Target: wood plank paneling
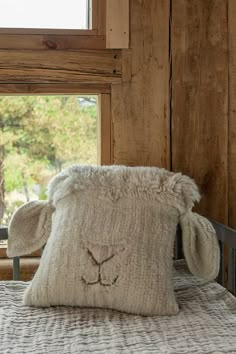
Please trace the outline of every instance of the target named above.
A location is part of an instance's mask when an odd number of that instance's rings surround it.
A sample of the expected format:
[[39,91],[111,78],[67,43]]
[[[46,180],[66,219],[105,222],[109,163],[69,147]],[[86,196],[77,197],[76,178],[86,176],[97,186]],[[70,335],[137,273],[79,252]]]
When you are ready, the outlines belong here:
[[227,0],[179,0],[172,2],[172,28],[171,37],[172,59],[172,144],[172,166],[174,171],[180,171],[193,177],[200,187],[203,197],[198,210],[203,214],[226,224],[228,220],[228,185],[227,181],[228,175],[227,171],[228,137],[228,52],[227,29]]
[[91,35],[49,35],[37,34],[33,35],[23,34],[19,35],[15,34],[0,34],[0,49],[10,50],[14,49],[25,50],[67,50],[96,49],[106,49],[106,43],[105,36]]
[[[7,50],[0,50],[0,94],[31,94],[50,93],[54,94],[67,93],[78,93],[77,89],[83,89],[85,93],[104,93],[107,101],[112,83],[111,103],[113,120],[109,129],[114,131],[114,137],[110,143],[114,148],[114,162],[118,164],[159,166],[169,168],[171,164],[174,171],[181,171],[193,177],[200,186],[203,198],[198,211],[227,224],[229,204],[229,224],[236,228],[236,212],[234,196],[236,192],[236,61],[236,31],[235,26],[236,0],[130,0],[130,49],[116,50],[82,50],[96,33],[100,34],[99,41],[93,44],[99,48],[104,44],[106,8],[106,0],[94,0],[98,10],[94,31],[83,32],[83,39],[64,39],[64,32],[55,32],[54,40],[50,41],[52,35],[47,36],[44,30],[18,44],[18,50],[13,50],[13,32],[4,39],[0,30],[0,45]],[[172,68],[169,58],[169,43],[171,39]],[[169,23],[172,17],[171,33],[169,33]],[[170,113],[170,102],[172,94],[172,108]],[[78,32],[70,31],[71,36]],[[169,82],[173,84],[170,92]],[[227,34],[228,27],[229,20],[229,38]],[[32,49],[39,45],[39,50]],[[92,91],[96,86],[98,91]],[[121,2],[114,1],[116,5]],[[107,0],[111,4],[113,0]]]
[[76,82],[89,83],[108,83],[121,81],[121,54],[119,50],[82,51],[62,51],[58,52],[52,51],[14,51],[16,50],[8,51],[0,50],[0,83],[60,83]]
[[144,165],[159,166],[168,168],[170,159],[169,150],[170,129],[169,112],[169,1],[163,0],[158,1],[152,0],[146,0],[140,1],[130,0],[130,49],[126,50],[122,50],[122,67],[125,72],[122,84],[112,85],[112,114],[114,134],[114,161],[117,164],[134,165]]
[[229,162],[229,222],[229,226],[236,228],[236,164],[236,23],[235,19],[236,13],[236,0],[229,0],[228,10],[229,32]]
[[106,10],[106,48],[129,48],[129,0],[107,0],[106,5],[107,3]]

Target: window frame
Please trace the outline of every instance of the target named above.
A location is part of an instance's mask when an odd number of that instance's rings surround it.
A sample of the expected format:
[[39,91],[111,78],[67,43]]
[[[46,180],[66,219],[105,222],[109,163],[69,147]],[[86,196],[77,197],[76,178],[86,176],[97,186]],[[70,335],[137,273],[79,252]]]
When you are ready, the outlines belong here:
[[[91,14],[90,17],[92,22],[91,29],[53,29],[9,28],[0,28],[0,49],[27,49],[42,50],[42,46],[46,49],[106,49],[106,43],[105,37],[106,29],[106,0],[90,0],[90,10]],[[60,46],[56,45],[59,41]],[[75,39],[77,43],[75,46]]]
[[[39,84],[35,83],[29,84],[22,84],[0,84],[0,96],[15,96],[20,95],[24,96],[29,95],[80,95],[93,94],[98,96],[97,134],[98,165],[109,165],[113,163],[113,149],[111,109],[111,90],[110,85],[104,84],[89,85],[89,84],[49,84]],[[6,247],[0,245],[0,259],[7,258],[6,251]],[[32,254],[25,257],[38,257],[41,255],[40,251],[37,251]],[[0,231],[4,232],[5,227],[3,228],[0,227]]]
[[0,96],[12,96],[21,95],[21,96],[34,95],[98,95],[98,106],[97,129],[98,153],[98,164],[105,165],[109,165],[113,163],[112,129],[111,108],[111,86],[108,84],[103,84],[63,83],[41,84],[37,83],[25,84],[26,83],[8,84],[0,84]]
[[[3,74],[0,78],[0,95],[61,95],[94,94],[99,96],[98,101],[97,137],[99,161],[101,165],[108,165],[114,163],[114,146],[111,101],[111,87],[115,84],[122,84],[122,48],[129,48],[129,0],[121,0],[120,6],[117,7],[117,0],[91,0],[92,28],[87,30],[39,29],[32,29],[0,28],[0,52],[5,55],[2,61]],[[5,63],[7,58],[10,62],[17,56],[10,69]],[[55,58],[59,58],[61,62],[55,71],[54,64]],[[45,59],[47,63],[40,67]],[[48,56],[52,64],[49,65]],[[69,74],[65,70],[69,67]],[[91,62],[94,66],[91,71]],[[73,71],[70,67],[72,63]]]

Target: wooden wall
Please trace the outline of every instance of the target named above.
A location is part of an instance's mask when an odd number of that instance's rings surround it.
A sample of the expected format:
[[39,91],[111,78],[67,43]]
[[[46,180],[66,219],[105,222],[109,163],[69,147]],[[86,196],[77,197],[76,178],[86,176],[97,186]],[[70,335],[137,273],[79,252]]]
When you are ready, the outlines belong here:
[[228,163],[229,167],[228,171],[229,203],[229,225],[236,228],[236,23],[235,19],[236,9],[236,0],[228,0],[228,34],[229,56],[229,67],[228,65],[229,73],[229,105],[228,120],[229,140]]
[[172,12],[171,45],[172,57],[172,128],[171,132],[172,138],[172,167],[174,171],[182,171],[192,176],[201,187],[203,198],[198,209],[204,214],[224,223],[228,223],[228,84],[228,51],[227,28],[227,0],[179,0],[173,1]]
[[236,24],[235,20],[236,8],[236,0],[130,0],[130,49],[122,51],[122,83],[112,85],[112,97],[111,102],[114,132],[114,162],[118,164],[159,166],[186,173],[195,179],[199,186],[203,197],[197,210],[207,216],[236,227]]
[[[163,167],[188,174],[199,184],[203,197],[197,210],[205,215],[230,225],[236,228],[236,32],[236,0],[129,0],[122,0],[122,6],[117,6],[117,0],[92,0],[99,10],[97,13],[96,28],[82,36],[73,33],[67,38],[61,33],[48,35],[44,33],[27,36],[23,34],[17,42],[14,33],[0,32],[0,93],[38,93],[42,92],[69,93],[96,91],[104,94],[100,101],[107,103],[102,113],[112,110],[112,122],[104,121],[100,128],[107,131],[107,139],[112,149],[106,152],[105,144],[101,146],[106,163]],[[125,19],[122,27],[117,21],[118,17]],[[129,5],[129,19],[126,13]],[[128,38],[128,19],[130,33]]]
[[150,0],[139,1],[135,0],[130,0],[130,49],[122,51],[122,84],[112,85],[112,104],[111,102],[114,131],[114,163],[130,165],[145,165],[170,167],[170,151],[169,90],[170,64],[169,61],[169,22],[170,6],[169,1],[163,0],[156,1]]

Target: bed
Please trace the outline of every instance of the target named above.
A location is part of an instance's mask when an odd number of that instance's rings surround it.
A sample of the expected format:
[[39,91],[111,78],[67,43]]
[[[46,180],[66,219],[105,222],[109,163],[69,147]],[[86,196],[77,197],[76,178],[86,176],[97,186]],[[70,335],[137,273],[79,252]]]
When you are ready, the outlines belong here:
[[[180,309],[179,315],[168,317],[146,317],[123,314],[116,311],[111,311],[95,309],[84,309],[68,307],[58,307],[45,309],[24,307],[21,303],[22,294],[28,284],[15,279],[19,276],[19,259],[14,259],[14,281],[0,282],[0,354],[8,353],[19,354],[24,353],[49,354],[64,353],[150,353],[172,354],[236,353],[236,306],[235,287],[235,265],[236,231],[217,223],[213,223],[217,233],[222,251],[221,264],[221,269],[217,282],[206,282],[191,275],[188,271],[184,261],[181,257],[181,242],[178,234],[176,241],[176,259],[174,265],[174,285]],[[225,280],[224,264],[226,260],[228,265],[228,276]],[[7,238],[7,232],[1,231],[2,238]],[[223,256],[227,254],[227,259]]]

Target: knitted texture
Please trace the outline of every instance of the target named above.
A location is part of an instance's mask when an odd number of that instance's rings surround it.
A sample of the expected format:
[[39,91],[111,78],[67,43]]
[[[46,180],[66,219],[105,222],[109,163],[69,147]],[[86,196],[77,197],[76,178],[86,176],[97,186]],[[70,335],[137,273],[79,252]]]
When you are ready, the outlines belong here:
[[[31,306],[71,305],[76,306],[109,308],[130,313],[146,315],[172,315],[178,313],[179,309],[175,299],[172,283],[173,249],[177,225],[181,219],[184,226],[183,236],[185,240],[194,239],[196,227],[190,227],[195,219],[190,209],[200,197],[196,184],[189,177],[169,172],[163,169],[154,168],[114,166],[104,167],[82,166],[73,166],[58,175],[50,182],[48,192],[49,200],[47,212],[45,212],[45,204],[38,208],[38,221],[25,233],[21,230],[17,233],[18,225],[25,209],[27,219],[27,206],[17,211],[13,217],[10,226],[8,255],[15,256],[20,250],[14,245],[25,244],[30,241],[32,251],[34,242],[38,247],[39,240],[46,239],[41,235],[48,235],[49,226],[45,228],[42,220],[49,220],[45,216],[53,212],[51,220],[51,232],[38,269],[32,282],[27,289],[24,296],[24,304]],[[215,233],[207,226],[209,222],[205,218],[203,223],[198,223],[199,242],[207,245],[207,255],[203,246],[195,257],[186,257],[188,262],[195,262],[195,266],[190,265],[191,270],[209,278],[216,276],[218,269],[218,247]],[[202,267],[196,265],[207,258],[211,247],[215,247],[212,253],[216,255],[209,269],[209,262],[204,262]],[[185,247],[185,251],[194,254],[194,246],[200,246],[196,242],[190,247]],[[203,217],[197,216],[198,221]],[[184,221],[184,215],[188,221]]]

